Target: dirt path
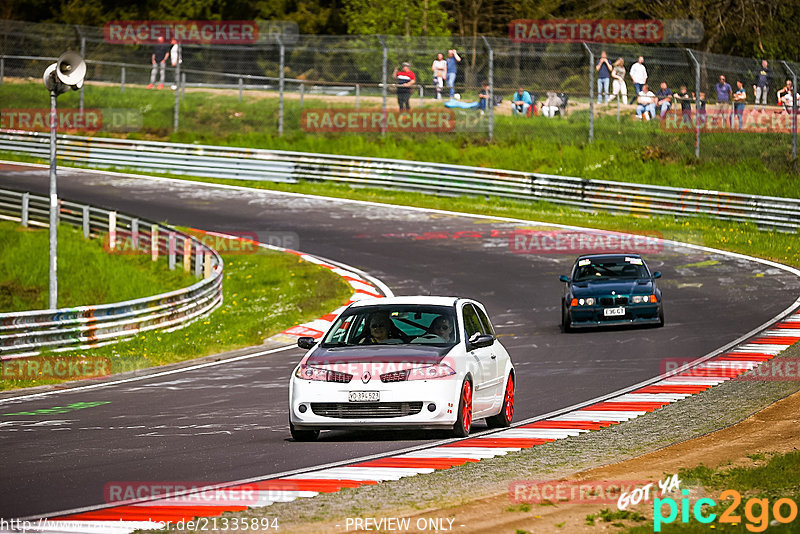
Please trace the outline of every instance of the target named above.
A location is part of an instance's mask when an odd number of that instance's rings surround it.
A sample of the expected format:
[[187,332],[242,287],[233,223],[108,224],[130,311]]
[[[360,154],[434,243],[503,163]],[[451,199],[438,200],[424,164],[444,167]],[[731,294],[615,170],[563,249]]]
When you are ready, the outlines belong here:
[[[693,467],[702,464],[712,468],[722,465],[753,465],[754,461],[746,456],[756,453],[787,452],[800,448],[800,392],[768,407],[736,425],[623,462],[580,472],[559,482],[559,487],[569,488],[572,481],[576,485],[616,481],[626,485],[636,481],[655,483],[680,469]],[[410,528],[371,528],[371,531],[397,532],[450,531],[460,534],[490,532],[494,533],[526,531],[531,533],[564,532],[597,532],[608,529],[611,524],[598,521],[595,526],[588,525],[586,519],[587,514],[597,514],[602,508],[617,509],[616,504],[556,499],[556,504],[540,503],[520,506],[507,492],[486,498],[474,500],[460,505],[446,506],[408,517]],[[344,519],[332,522],[291,525],[289,532],[312,531],[322,533],[361,532],[354,524],[346,525]],[[645,515],[652,526],[652,515],[643,504],[634,508]],[[439,530],[419,526],[445,526]]]

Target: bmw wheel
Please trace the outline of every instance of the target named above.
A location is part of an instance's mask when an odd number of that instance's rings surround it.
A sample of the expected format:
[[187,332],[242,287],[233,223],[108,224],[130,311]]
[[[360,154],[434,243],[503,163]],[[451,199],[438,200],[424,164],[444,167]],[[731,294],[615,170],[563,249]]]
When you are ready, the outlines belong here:
[[562,305],[561,328],[562,332],[568,333],[572,330],[571,324],[571,320],[569,317],[569,313],[565,305],[563,303]]

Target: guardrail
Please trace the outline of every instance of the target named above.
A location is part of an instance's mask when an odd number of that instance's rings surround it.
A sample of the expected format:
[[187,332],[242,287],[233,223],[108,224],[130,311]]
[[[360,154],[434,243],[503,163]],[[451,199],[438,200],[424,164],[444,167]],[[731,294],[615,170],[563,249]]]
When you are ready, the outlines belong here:
[[[295,152],[103,138],[94,138],[65,135],[59,137],[59,156],[62,160],[93,167],[133,169],[143,171],[216,178],[293,182],[301,180],[336,182],[448,195],[494,196],[533,201],[537,200],[592,209],[639,214],[704,216],[752,223],[794,233],[800,225],[800,199],[763,196],[579,178],[475,167],[374,158],[328,155]],[[45,158],[49,157],[49,137],[44,133],[2,130],[0,134],[0,150]]]
[[[0,359],[9,359],[38,354],[42,351],[59,351],[92,348],[112,343],[152,329],[175,330],[214,310],[222,301],[222,261],[218,253],[194,237],[156,223],[96,207],[60,200],[59,221],[81,227],[85,237],[108,233],[107,248],[129,247],[125,252],[149,254],[154,261],[165,255],[171,270],[182,264],[186,271],[193,269],[196,276],[203,276],[202,280],[188,287],[163,294],[111,304],[7,313],[0,313]],[[47,227],[49,218],[49,197],[0,189],[0,218],[19,221],[24,225]]]

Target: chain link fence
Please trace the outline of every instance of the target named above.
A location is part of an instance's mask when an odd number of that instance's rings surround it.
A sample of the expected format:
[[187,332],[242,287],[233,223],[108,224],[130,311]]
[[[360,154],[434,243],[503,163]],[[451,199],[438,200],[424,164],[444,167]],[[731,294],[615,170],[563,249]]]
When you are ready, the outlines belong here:
[[[771,59],[767,89],[759,88],[759,94],[766,94],[766,104],[754,105],[762,59],[731,57],[672,47],[579,43],[528,44],[504,38],[448,38],[381,36],[274,36],[252,45],[181,44],[181,63],[166,66],[164,89],[174,91],[174,99],[152,97],[150,103],[137,91],[151,83],[163,82],[151,63],[153,44],[111,44],[104,39],[102,28],[0,21],[0,83],[39,80],[45,68],[67,49],[81,52],[87,63],[87,85],[81,92],[79,108],[92,107],[95,87],[119,88],[115,107],[138,107],[144,114],[139,126],[147,133],[163,134],[183,128],[196,128],[204,113],[201,99],[214,98],[206,92],[192,103],[192,91],[200,87],[238,96],[243,109],[232,109],[226,124],[215,124],[216,128],[281,135],[303,132],[325,135],[393,136],[455,133],[470,138],[500,141],[618,142],[624,138],[661,158],[659,151],[703,159],[723,158],[734,151],[745,157],[796,159],[797,98],[793,98],[800,64]],[[441,52],[446,59],[449,49],[456,49],[460,58],[451,99],[446,81],[438,91],[432,63]],[[651,96],[637,94],[630,70],[642,55]],[[408,62],[416,80],[410,90],[399,88],[394,73]],[[764,142],[744,142],[738,132],[764,135]],[[398,114],[398,103],[407,97],[412,118]],[[720,76],[724,76],[732,90],[717,94]],[[742,82],[746,100],[736,100],[737,80]],[[667,98],[659,97],[662,81],[673,94]],[[603,52],[611,68],[598,66]],[[778,90],[792,84],[779,101]],[[685,96],[677,97],[685,85]]]

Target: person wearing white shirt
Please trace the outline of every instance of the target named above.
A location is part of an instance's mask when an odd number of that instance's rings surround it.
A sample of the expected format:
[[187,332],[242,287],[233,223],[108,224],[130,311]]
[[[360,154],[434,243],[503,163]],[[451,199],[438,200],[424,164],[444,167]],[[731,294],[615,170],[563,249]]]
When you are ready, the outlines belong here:
[[640,55],[637,62],[631,66],[629,74],[634,84],[635,93],[638,95],[642,90],[647,81],[647,71],[644,65],[644,58]]

